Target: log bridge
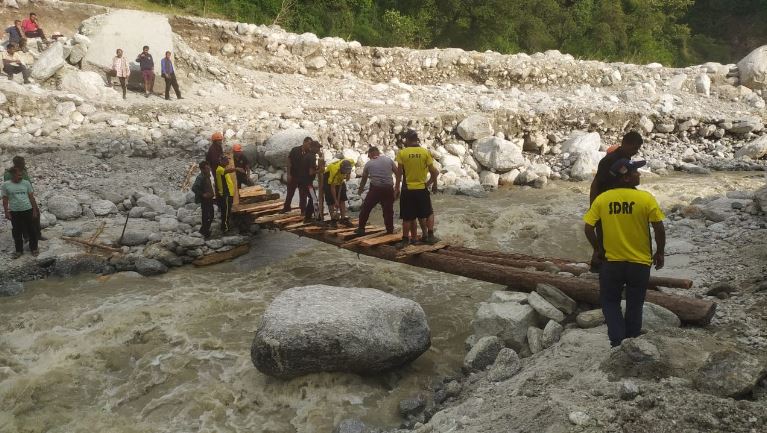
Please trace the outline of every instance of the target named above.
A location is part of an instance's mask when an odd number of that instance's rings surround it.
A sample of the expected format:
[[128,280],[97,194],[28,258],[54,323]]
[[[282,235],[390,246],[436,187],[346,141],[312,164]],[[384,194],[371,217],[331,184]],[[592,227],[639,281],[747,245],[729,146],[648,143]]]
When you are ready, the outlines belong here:
[[[242,223],[255,224],[303,236],[360,254],[507,286],[514,290],[532,292],[540,282],[556,287],[576,301],[599,305],[599,287],[597,278],[577,277],[589,270],[588,264],[566,259],[532,256],[523,254],[482,250],[450,245],[441,242],[434,245],[412,245],[400,250],[392,246],[401,239],[401,233],[387,234],[383,227],[368,225],[365,234],[361,236],[354,233],[354,228],[334,228],[317,222],[305,223],[297,210],[289,213],[281,213],[283,201],[259,187],[251,187],[239,191],[239,200],[233,209],[235,218]],[[675,313],[684,323],[701,326],[709,324],[717,307],[715,302],[653,290],[648,290],[646,300],[666,308]],[[653,276],[650,280],[650,286],[689,289],[693,284],[692,280]],[[574,276],[562,275],[557,272],[566,272]]]

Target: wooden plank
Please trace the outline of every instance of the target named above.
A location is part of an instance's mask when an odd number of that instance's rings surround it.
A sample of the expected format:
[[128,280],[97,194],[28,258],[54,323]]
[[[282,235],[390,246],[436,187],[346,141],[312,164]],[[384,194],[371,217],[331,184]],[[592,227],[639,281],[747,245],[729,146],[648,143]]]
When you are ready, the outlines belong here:
[[395,257],[398,260],[405,259],[411,256],[417,255],[428,252],[434,252],[449,246],[445,243],[439,242],[432,245],[426,244],[410,245],[398,251]]
[[304,233],[315,234],[321,233],[326,229],[323,227],[313,225],[310,225],[301,229]]
[[281,208],[282,204],[281,200],[274,200],[270,201],[250,204],[244,204],[233,207],[233,212],[253,212],[270,209],[277,207]]
[[240,206],[251,204],[263,203],[268,201],[279,200],[281,196],[277,193],[265,194],[240,199]]
[[266,194],[266,190],[260,185],[255,186],[247,187],[240,190],[240,199]]
[[[385,232],[375,232],[377,233],[369,234],[356,238],[355,238],[339,246],[343,248],[348,248],[359,244],[364,241],[374,239],[381,236],[386,236]],[[394,233],[397,234],[397,232]]]
[[89,247],[88,250],[90,250],[90,247],[100,249],[109,252],[119,253],[123,250],[108,246],[70,237],[62,236],[61,239],[70,242],[78,244],[84,246]]
[[208,266],[230,260],[248,253],[250,249],[250,244],[244,244],[224,252],[217,252],[200,257],[192,262],[194,266],[202,267],[203,266]]
[[402,239],[402,233],[394,233],[391,234],[374,238],[360,242],[359,246],[366,247],[371,247],[393,243]]
[[[361,237],[354,231],[341,233],[334,236],[337,238],[343,240],[348,240],[357,237]],[[387,229],[379,227],[380,228],[366,228],[366,235],[371,234],[378,234],[383,232]]]
[[313,225],[313,222],[307,222],[301,221],[301,222],[293,224],[292,224],[282,227],[282,230],[285,230],[290,231],[295,229],[304,228]]
[[297,216],[289,217],[278,220],[276,220],[272,223],[274,224],[281,227],[302,221],[304,217],[299,215]]
[[291,217],[300,216],[300,211],[297,210],[292,212],[286,213],[280,213],[281,208],[276,210],[266,211],[262,212],[275,212],[274,214],[259,216],[254,222],[257,224],[263,224],[270,223],[287,218]]

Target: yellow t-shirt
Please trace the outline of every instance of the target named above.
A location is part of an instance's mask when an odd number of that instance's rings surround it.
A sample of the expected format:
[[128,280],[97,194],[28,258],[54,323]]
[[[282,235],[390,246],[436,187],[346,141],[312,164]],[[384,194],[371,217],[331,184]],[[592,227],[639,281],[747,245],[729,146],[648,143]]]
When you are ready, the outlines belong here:
[[416,147],[405,147],[397,153],[396,161],[401,169],[404,169],[404,177],[408,190],[416,190],[425,189],[425,185],[429,171],[427,168],[433,164],[433,159],[429,151],[422,147],[418,146]]
[[584,222],[592,226],[601,220],[603,233],[603,242],[607,261],[623,261],[648,265],[652,265],[652,248],[649,230],[649,223],[662,221],[665,217],[656,200],[649,192],[628,188],[619,188],[606,191],[597,197],[583,218]]
[[[216,183],[219,195],[226,196],[234,196],[234,183],[231,176],[225,173],[225,168],[221,166],[217,166],[215,173],[216,179]],[[222,179],[222,177],[225,178],[228,191],[228,194],[225,194]]]
[[[341,165],[344,160],[342,159],[331,163],[327,165],[325,171],[328,175],[328,184],[337,186],[343,184],[346,179],[346,175],[340,172]],[[354,161],[350,159],[344,159],[349,162],[354,166]]]

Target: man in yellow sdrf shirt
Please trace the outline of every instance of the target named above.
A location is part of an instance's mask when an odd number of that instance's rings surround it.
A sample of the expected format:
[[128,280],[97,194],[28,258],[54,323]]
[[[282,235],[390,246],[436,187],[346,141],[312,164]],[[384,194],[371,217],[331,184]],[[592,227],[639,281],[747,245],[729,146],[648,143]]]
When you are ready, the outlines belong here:
[[354,226],[346,214],[347,210],[346,203],[348,199],[347,193],[346,182],[350,177],[351,172],[354,166],[354,161],[350,159],[342,159],[329,164],[326,168],[324,174],[324,191],[325,201],[329,208],[331,216],[331,225],[335,225],[340,224],[346,227],[352,227]]
[[[434,236],[434,216],[430,196],[428,189],[431,184],[432,193],[437,191],[437,180],[439,172],[433,165],[433,158],[427,149],[420,147],[420,141],[416,132],[410,129],[405,135],[405,148],[398,152],[396,159],[398,165],[397,176],[397,185],[403,184],[402,191],[395,189],[395,198],[400,197],[400,216],[403,221],[403,237],[397,247],[403,249],[406,245],[417,243],[417,228],[416,219],[418,219],[422,228],[422,241],[431,244],[437,243],[438,239]],[[427,181],[427,174],[431,175]],[[401,182],[404,176],[405,182]]]
[[[592,263],[601,263],[599,276],[600,286],[600,301],[608,329],[608,336],[613,347],[620,345],[625,338],[633,338],[640,335],[642,324],[642,312],[652,263],[660,270],[664,265],[665,231],[663,223],[664,215],[652,193],[635,189],[640,182],[639,168],[645,165],[645,161],[633,161],[621,158],[610,167],[610,174],[615,180],[614,187],[600,194],[593,202],[584,217],[586,236],[594,249]],[[597,239],[595,225],[602,221],[604,249]],[[624,285],[626,289],[626,309],[624,318],[620,306]],[[653,227],[657,249],[654,255],[648,225]]]

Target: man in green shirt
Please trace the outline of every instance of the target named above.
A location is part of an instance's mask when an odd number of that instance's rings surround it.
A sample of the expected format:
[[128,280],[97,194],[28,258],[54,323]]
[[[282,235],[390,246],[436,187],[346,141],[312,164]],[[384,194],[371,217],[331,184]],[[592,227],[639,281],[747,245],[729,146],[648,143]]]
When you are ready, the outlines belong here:
[[23,253],[23,238],[25,233],[29,241],[30,250],[33,256],[38,256],[38,245],[37,234],[35,229],[34,220],[39,217],[39,210],[34,197],[32,185],[29,181],[22,179],[22,170],[14,166],[11,170],[11,180],[4,182],[0,188],[5,218],[11,221],[12,225],[12,234],[15,245],[14,259],[20,257]]
[[[3,181],[7,182],[11,181],[12,177],[11,172],[13,168],[17,168],[21,170],[22,174],[22,179],[28,181],[31,185],[31,179],[26,168],[25,161],[23,157],[19,156],[15,156],[12,161],[14,165],[10,168],[6,169],[3,175]],[[35,226],[35,230],[37,234],[37,241],[43,241],[47,240],[42,234],[40,222],[40,218],[39,213],[34,222]]]

